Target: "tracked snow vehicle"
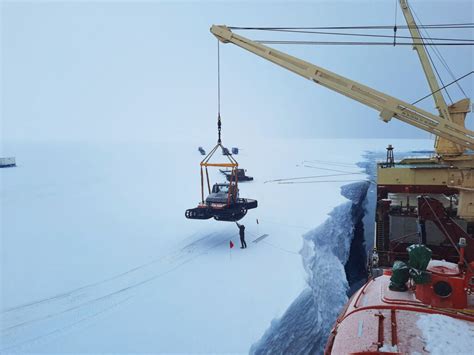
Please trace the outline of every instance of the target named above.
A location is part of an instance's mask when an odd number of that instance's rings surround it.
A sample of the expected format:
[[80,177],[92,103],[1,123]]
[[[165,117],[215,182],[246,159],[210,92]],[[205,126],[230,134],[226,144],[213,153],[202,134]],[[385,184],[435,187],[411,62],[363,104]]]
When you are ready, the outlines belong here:
[[[253,181],[253,177],[249,176],[246,175],[246,169],[236,169],[237,178],[239,182],[252,181]],[[232,171],[230,170],[224,170],[220,169],[220,172],[226,176],[227,181],[231,181],[232,177]]]
[[257,208],[257,200],[239,198],[239,191],[236,182],[232,182],[228,184],[221,183],[213,185],[211,192],[206,198],[204,202],[198,205],[198,207],[186,210],[186,217],[190,219],[208,219],[213,218],[219,221],[237,221],[243,218],[249,209]]
[[[237,171],[239,170],[237,161],[233,158],[231,154],[225,155],[229,162],[221,163],[210,163],[211,158],[218,149],[222,148],[219,134],[219,142],[214,148],[203,160],[200,164],[201,170],[201,201],[196,208],[186,210],[185,217],[189,219],[199,219],[204,220],[213,218],[219,221],[228,221],[232,222],[240,220],[246,215],[248,210],[257,208],[258,204],[256,200],[244,198],[240,198],[238,184],[239,180]],[[212,191],[208,169],[210,167],[223,167],[229,169],[229,183],[217,183],[212,186]],[[206,184],[209,196],[204,197],[205,189]]]

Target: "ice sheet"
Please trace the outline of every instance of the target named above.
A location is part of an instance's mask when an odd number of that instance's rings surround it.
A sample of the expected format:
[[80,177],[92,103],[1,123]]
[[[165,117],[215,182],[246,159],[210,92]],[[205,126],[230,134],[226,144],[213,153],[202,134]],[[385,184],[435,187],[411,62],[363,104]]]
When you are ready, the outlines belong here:
[[[248,249],[240,250],[235,224],[226,222],[186,220],[184,210],[195,206],[200,199],[199,162],[202,158],[197,149],[200,145],[209,150],[202,142],[94,144],[90,143],[8,144],[2,148],[16,156],[18,168],[1,170],[2,243],[1,258],[2,293],[1,306],[2,350],[55,353],[144,352],[246,352],[262,337],[273,319],[281,317],[290,305],[307,287],[308,275],[302,260],[303,235],[326,221],[331,210],[348,202],[340,193],[340,186],[367,178],[356,165],[366,150],[383,150],[388,140],[277,140],[256,142],[243,146],[230,141],[228,146],[239,146],[242,150],[236,157],[240,164],[255,181],[241,184],[241,196],[258,199],[259,208],[250,211],[242,221],[246,226]],[[284,184],[266,181],[298,177],[343,174],[334,170],[358,174],[310,178],[326,182]],[[391,141],[395,146],[416,149],[430,148],[430,141]],[[314,262],[330,265],[341,261],[329,257]],[[224,177],[216,171],[210,176],[224,182]],[[257,243],[251,242],[264,234],[269,236]],[[233,250],[228,247],[230,239],[237,245]]]

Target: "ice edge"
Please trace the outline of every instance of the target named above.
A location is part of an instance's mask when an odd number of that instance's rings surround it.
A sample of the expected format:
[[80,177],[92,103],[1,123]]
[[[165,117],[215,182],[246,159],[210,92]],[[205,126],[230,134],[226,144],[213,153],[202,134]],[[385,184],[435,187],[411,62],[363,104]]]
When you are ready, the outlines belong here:
[[348,260],[356,224],[362,220],[364,213],[360,213],[364,206],[370,182],[365,181],[341,186],[341,194],[350,200],[336,207],[329,213],[329,217],[323,224],[303,235],[304,241],[300,252],[307,275],[307,286],[289,307],[281,318],[273,320],[261,339],[251,346],[249,352],[256,355],[269,354],[297,353],[299,354],[322,353],[329,333],[339,313],[347,301],[347,292],[349,287],[344,266]]

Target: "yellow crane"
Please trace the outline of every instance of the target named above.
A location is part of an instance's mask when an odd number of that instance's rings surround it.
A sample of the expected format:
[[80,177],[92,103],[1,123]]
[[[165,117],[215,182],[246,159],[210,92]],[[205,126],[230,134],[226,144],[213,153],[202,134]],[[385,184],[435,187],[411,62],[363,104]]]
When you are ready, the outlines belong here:
[[470,110],[470,99],[463,99],[447,107],[427,55],[422,39],[406,0],[399,1],[413,39],[413,47],[417,52],[440,114],[436,115],[402,100],[330,71],[324,68],[234,33],[226,25],[213,25],[209,31],[223,43],[231,43],[263,58],[317,84],[346,96],[378,111],[381,119],[386,123],[395,118],[437,136],[435,147],[437,156],[432,158],[408,159],[388,169],[387,165],[379,164],[377,172],[378,199],[383,199],[391,192],[403,192],[407,194],[436,193],[457,194],[457,215],[469,222],[474,221],[474,156],[465,152],[474,149],[474,131],[465,128],[464,122],[467,114]]
[[[467,112],[469,112],[470,103],[470,99],[463,99],[448,107],[446,103],[432,67],[425,47],[423,41],[422,36],[415,21],[412,13],[408,5],[407,0],[400,0],[400,5],[413,40],[413,48],[416,50],[433,96],[439,115],[448,121],[453,122],[464,127],[464,122]],[[464,151],[464,146],[455,144],[453,141],[442,137],[440,140],[438,137],[435,144],[436,152],[441,155],[461,155]]]

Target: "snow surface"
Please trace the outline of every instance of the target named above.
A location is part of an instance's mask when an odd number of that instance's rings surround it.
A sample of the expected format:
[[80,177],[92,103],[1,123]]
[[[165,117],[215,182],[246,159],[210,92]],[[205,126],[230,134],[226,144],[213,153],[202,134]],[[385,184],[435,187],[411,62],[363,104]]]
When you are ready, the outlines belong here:
[[[237,160],[255,180],[241,185],[241,196],[258,199],[260,207],[250,211],[242,221],[246,226],[248,250],[229,249],[230,239],[238,246],[237,228],[233,223],[184,219],[184,209],[195,207],[199,200],[199,142],[98,144],[94,143],[3,143],[1,155],[16,156],[18,168],[0,170],[1,224],[1,333],[0,352],[77,353],[126,352],[132,353],[183,352],[203,353],[248,352],[252,344],[261,344],[260,337],[272,333],[273,326],[295,302],[302,299],[318,305],[318,318],[310,320],[311,333],[330,326],[346,299],[347,284],[343,264],[350,246],[347,230],[336,226],[348,223],[351,202],[340,194],[340,187],[367,177],[363,174],[308,179],[329,182],[304,184],[282,184],[265,181],[285,178],[339,174],[325,169],[362,172],[356,165],[367,150],[383,150],[388,140],[284,140],[257,142],[252,146],[243,146]],[[429,149],[432,141],[391,141],[397,147]],[[263,234],[270,235],[257,243],[251,242]],[[212,177],[224,180],[216,171]],[[328,230],[324,238],[318,231]]]
[[384,344],[384,345],[377,350],[380,352],[388,352],[393,353],[393,352],[397,353],[398,352],[398,348],[397,345]]
[[427,314],[420,316],[416,324],[421,331],[425,344],[425,349],[430,353],[434,355],[455,354],[472,354],[474,347],[474,325],[470,322],[460,320],[447,316],[436,314]]

